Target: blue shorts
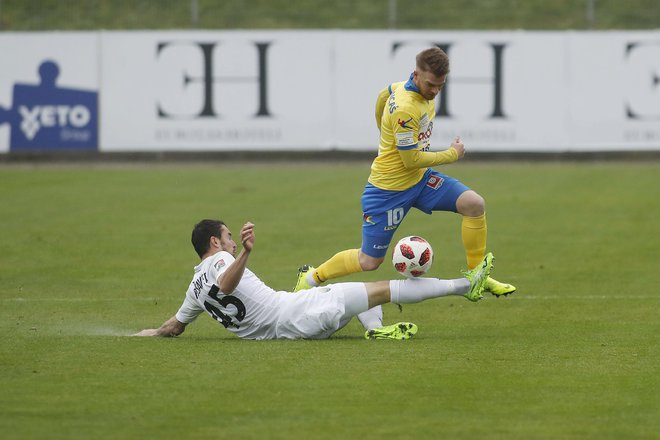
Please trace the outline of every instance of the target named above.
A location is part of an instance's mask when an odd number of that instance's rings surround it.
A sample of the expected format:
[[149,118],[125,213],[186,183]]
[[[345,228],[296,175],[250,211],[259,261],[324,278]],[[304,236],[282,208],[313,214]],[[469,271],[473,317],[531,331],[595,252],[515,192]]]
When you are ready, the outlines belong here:
[[365,187],[361,200],[363,213],[363,227],[362,252],[374,258],[384,257],[394,234],[410,209],[414,207],[429,215],[434,211],[443,211],[456,212],[456,201],[461,194],[470,188],[455,179],[429,169],[415,186],[403,191],[382,190],[368,183]]

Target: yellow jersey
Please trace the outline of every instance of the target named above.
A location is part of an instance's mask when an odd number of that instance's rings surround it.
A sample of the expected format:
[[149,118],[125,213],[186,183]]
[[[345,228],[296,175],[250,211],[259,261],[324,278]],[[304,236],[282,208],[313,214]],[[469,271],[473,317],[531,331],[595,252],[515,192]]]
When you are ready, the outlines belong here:
[[442,152],[428,153],[435,115],[435,102],[424,99],[410,76],[408,81],[393,83],[379,93],[376,105],[376,118],[380,131],[380,138],[378,155],[372,163],[369,183],[381,189],[398,191],[407,189],[418,183],[430,166],[458,161],[458,153],[452,148]]

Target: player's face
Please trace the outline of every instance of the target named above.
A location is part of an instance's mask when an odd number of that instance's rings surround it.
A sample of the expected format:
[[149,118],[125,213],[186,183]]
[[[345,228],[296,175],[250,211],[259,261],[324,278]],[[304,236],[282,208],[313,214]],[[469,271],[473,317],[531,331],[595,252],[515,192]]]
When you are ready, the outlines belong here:
[[237,246],[232,237],[231,231],[227,227],[223,225],[222,227],[221,225],[220,244],[222,250],[228,252],[234,256],[236,251]]
[[427,72],[417,68],[414,73],[414,82],[420,90],[420,94],[427,100],[433,100],[438,94],[445,84],[447,75],[437,76],[431,72]]

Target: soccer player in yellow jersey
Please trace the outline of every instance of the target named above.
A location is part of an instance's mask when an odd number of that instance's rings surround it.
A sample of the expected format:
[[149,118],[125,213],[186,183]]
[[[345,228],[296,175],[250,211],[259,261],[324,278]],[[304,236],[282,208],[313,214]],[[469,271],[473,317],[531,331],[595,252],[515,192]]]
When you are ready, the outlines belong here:
[[[376,121],[380,131],[380,141],[378,155],[372,163],[370,175],[361,199],[363,212],[363,237],[361,249],[352,249],[339,252],[318,267],[304,266],[300,268],[295,291],[316,286],[331,279],[362,271],[376,270],[383,261],[392,238],[408,211],[414,207],[428,214],[434,211],[450,211],[462,215],[462,239],[466,254],[468,269],[472,269],[483,260],[486,249],[487,230],[484,198],[457,180],[436,171],[430,167],[456,162],[464,156],[465,148],[459,136],[455,137],[447,150],[436,152],[429,151],[435,113],[435,99],[445,83],[449,70],[448,56],[441,49],[434,47],[420,52],[416,58],[416,67],[409,80],[392,84],[380,92],[376,104]],[[485,289],[497,297],[515,292],[515,287],[489,278]],[[372,316],[358,316],[368,330],[382,324],[382,311],[374,309]]]

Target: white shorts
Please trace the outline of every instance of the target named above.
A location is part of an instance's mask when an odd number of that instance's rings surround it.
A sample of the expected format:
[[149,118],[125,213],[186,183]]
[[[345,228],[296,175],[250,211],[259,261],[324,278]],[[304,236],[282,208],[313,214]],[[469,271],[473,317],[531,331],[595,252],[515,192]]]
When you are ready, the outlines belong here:
[[[280,305],[280,313],[276,328],[276,339],[324,339],[329,337],[347,323],[355,313],[356,303],[360,304],[364,302],[364,310],[366,310],[367,296],[365,283],[340,283],[314,288],[293,293],[283,293]],[[346,317],[347,309],[352,313]]]

